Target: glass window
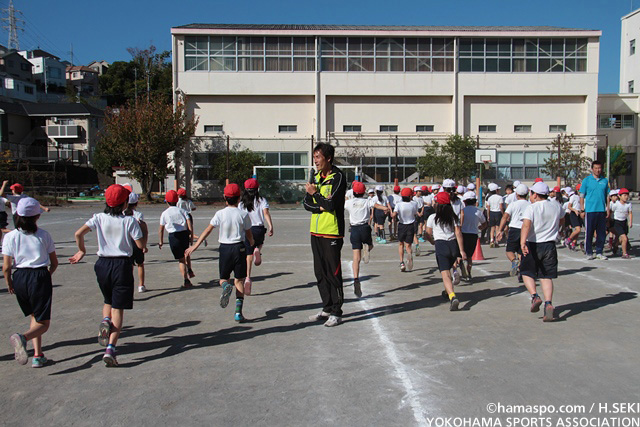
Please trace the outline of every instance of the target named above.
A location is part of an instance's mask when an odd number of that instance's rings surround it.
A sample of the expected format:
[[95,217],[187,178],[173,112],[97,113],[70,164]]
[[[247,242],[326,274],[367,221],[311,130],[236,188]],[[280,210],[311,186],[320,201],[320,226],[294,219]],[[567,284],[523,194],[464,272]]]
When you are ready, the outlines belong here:
[[524,179],[524,168],[522,167],[512,167],[511,170],[511,179]]
[[501,165],[510,165],[511,163],[510,157],[510,153],[508,152],[498,152],[497,155],[497,163]]
[[265,153],[265,160],[267,164],[267,165],[276,166],[280,164],[279,157],[279,153],[276,153],[269,152]]
[[550,158],[550,153],[548,152],[539,152],[538,155],[538,164],[540,165],[544,165],[546,161]]
[[628,93],[634,93],[634,81],[632,80],[628,82]]
[[537,165],[536,167],[525,167],[525,175],[524,179],[531,180],[535,180],[535,178],[539,177],[538,169]]
[[525,164],[528,165],[538,165],[538,153],[536,152],[526,152],[524,153],[525,159]]
[[343,132],[361,132],[361,125],[344,125],[343,128]]
[[280,153],[280,164],[283,165],[294,165],[294,153],[286,153],[282,152],[284,153]]
[[622,127],[625,128],[634,128],[634,116],[632,115],[624,115],[623,118]]
[[479,125],[479,132],[496,132],[497,128],[497,126],[495,125]]
[[434,132],[434,125],[416,125],[416,132]]
[[398,130],[398,126],[396,125],[380,125],[380,132],[397,132]]
[[507,166],[499,166],[497,169],[497,178],[500,179],[507,180],[511,179],[511,168]]
[[514,125],[514,132],[517,133],[531,133],[532,129],[532,126],[530,125]]
[[629,54],[630,56],[635,54],[635,39],[631,39],[629,43]]
[[567,126],[568,125],[549,125],[549,132],[552,133],[562,133],[566,132]]
[[524,153],[522,152],[512,152],[511,155],[511,164],[516,165],[520,165],[524,164]]
[[205,133],[212,132],[223,132],[223,125],[204,125],[204,131]]
[[194,166],[199,166],[208,165],[208,154],[206,153],[194,153],[194,157],[193,158],[194,162]]
[[279,133],[293,133],[297,132],[297,125],[279,125],[278,130]]

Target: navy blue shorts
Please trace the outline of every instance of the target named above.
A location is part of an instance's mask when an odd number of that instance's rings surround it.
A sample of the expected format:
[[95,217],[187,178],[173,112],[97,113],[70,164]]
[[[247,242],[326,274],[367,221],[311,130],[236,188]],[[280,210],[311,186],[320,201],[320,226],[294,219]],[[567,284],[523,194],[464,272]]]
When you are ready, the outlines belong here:
[[0,228],[6,228],[8,225],[8,216],[7,212],[0,212]]
[[521,244],[520,246],[521,228],[510,227],[508,233],[506,248],[506,252],[510,252],[517,253],[521,254]]
[[184,258],[184,254],[185,250],[189,247],[190,243],[190,234],[189,230],[185,230],[173,233],[169,233],[169,244],[173,255],[175,259],[180,259]]
[[383,210],[378,209],[374,209],[374,218],[375,224],[380,225],[384,225],[387,215]]
[[402,242],[410,244],[413,243],[415,232],[415,221],[414,223],[406,224],[399,223],[398,228],[398,242]]
[[249,245],[249,240],[245,237],[244,243],[246,248],[246,252],[247,256],[252,255],[255,248],[260,246],[264,244],[265,236],[267,229],[263,226],[252,226],[251,229],[254,241],[254,246]]
[[132,263],[134,265],[140,266],[144,264],[145,256],[144,252],[140,249],[137,247],[135,243],[133,243],[133,253],[131,257]]
[[360,225],[351,225],[350,240],[353,250],[362,250],[364,244],[373,245],[372,241],[371,228],[368,224],[364,224]]
[[423,209],[423,218],[425,222],[427,221],[428,217],[435,213],[435,209],[431,206],[425,206]]
[[527,246],[529,250],[529,254],[523,257],[521,262],[520,269],[522,275],[534,278],[543,279],[552,279],[557,278],[557,267],[558,263],[556,245],[554,241],[549,242],[527,242]]
[[220,244],[219,251],[219,269],[220,279],[229,280],[233,271],[235,279],[244,279],[247,275],[246,247],[243,241],[238,243],[228,244]]
[[619,220],[614,220],[614,224],[613,229],[614,233],[619,236],[622,235],[627,235],[629,230],[628,225],[628,221],[626,220],[623,221]]
[[133,305],[134,283],[132,264],[131,257],[99,257],[94,267],[99,286],[104,298],[104,303],[110,305],[115,309],[132,309]]
[[472,257],[476,247],[477,246],[478,236],[476,233],[462,233],[463,239],[463,247],[466,254],[468,258]]
[[19,268],[15,270],[12,276],[13,282],[13,287],[19,304],[25,316],[33,315],[36,321],[41,322],[51,319],[52,290],[52,281],[47,267],[39,268]]
[[435,240],[435,246],[436,260],[439,271],[446,271],[451,269],[458,258],[461,256],[459,250],[458,243],[456,239],[452,240]]
[[570,218],[570,223],[571,227],[582,227],[583,225],[583,221],[581,217],[574,212],[570,212],[569,216]]
[[495,226],[499,226],[502,218],[502,212],[498,211],[499,212],[490,211],[489,216],[489,226],[491,227]]

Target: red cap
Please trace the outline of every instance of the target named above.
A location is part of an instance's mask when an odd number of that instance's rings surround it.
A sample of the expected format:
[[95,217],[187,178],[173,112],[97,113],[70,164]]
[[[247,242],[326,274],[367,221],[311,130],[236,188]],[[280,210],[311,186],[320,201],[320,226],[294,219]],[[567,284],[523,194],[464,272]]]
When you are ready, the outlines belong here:
[[428,191],[431,192],[432,192],[432,186],[428,186]]
[[249,178],[251,179],[247,179],[244,183],[244,188],[247,189],[258,189],[259,185],[258,181],[254,178]]
[[621,188],[618,192],[619,196],[621,194],[629,194],[629,190],[625,188]]
[[234,183],[231,183],[224,187],[224,196],[229,198],[234,197],[238,197],[242,194],[238,185]]
[[129,183],[127,183],[122,185],[123,187],[131,192],[133,191],[133,188],[131,184]]
[[183,188],[179,188],[177,191],[177,195],[180,196],[186,196],[186,189]]
[[105,194],[105,198],[106,202],[109,207],[116,207],[121,205],[127,201],[129,197],[130,191],[121,185],[117,184],[113,184],[106,189]]
[[411,197],[413,196],[413,192],[412,189],[407,187],[408,188],[403,188],[401,191],[401,196],[404,197]]
[[396,192],[400,192],[401,189],[400,186],[396,186],[398,185],[394,186],[393,191]]
[[179,199],[178,193],[174,190],[169,190],[168,192],[167,190],[165,197],[165,201],[171,204],[174,204],[178,202],[178,197]]
[[441,191],[436,195],[435,199],[436,203],[441,204],[449,204],[451,200],[450,199],[450,195],[449,193],[445,191]]
[[421,187],[422,191],[424,192],[428,191],[428,187],[425,185]]
[[577,184],[575,189],[576,191],[576,192],[580,190],[581,186],[581,184]]
[[539,177],[537,178],[536,178],[534,182],[536,183],[539,182],[543,182],[543,179]]
[[364,194],[366,190],[365,187],[364,183],[358,181],[354,181],[352,185],[353,193],[358,194]]
[[559,186],[555,186],[553,189],[554,192],[560,192],[561,190]]
[[14,190],[19,193],[23,192],[24,189],[22,185],[18,183],[15,183],[9,187],[11,188],[9,189]]

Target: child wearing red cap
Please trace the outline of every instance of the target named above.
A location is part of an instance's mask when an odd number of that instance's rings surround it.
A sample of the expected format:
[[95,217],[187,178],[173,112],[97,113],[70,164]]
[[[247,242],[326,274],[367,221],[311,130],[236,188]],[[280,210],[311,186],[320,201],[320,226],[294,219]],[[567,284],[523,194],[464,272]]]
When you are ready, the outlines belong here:
[[238,208],[248,213],[251,223],[251,230],[255,244],[250,245],[248,239],[245,239],[246,252],[247,272],[246,278],[244,284],[244,295],[250,295],[252,282],[250,278],[253,262],[258,267],[261,263],[261,251],[267,231],[265,227],[265,222],[267,223],[269,237],[273,236],[273,224],[269,210],[269,205],[266,199],[259,194],[259,184],[256,178],[252,178],[245,181],[244,186],[245,190],[239,203]]
[[[397,220],[398,224],[398,229],[397,238],[399,243],[398,250],[400,258],[400,271],[411,271],[413,267],[412,248],[412,244],[414,240],[416,215],[418,214],[418,205],[412,201],[412,197],[413,193],[411,188],[404,188],[401,192],[402,200],[395,205],[391,218]],[[406,249],[407,255],[407,264],[405,264],[404,253]]]
[[169,242],[172,254],[179,262],[179,269],[184,280],[183,287],[188,288],[193,287],[189,279],[195,276],[191,268],[191,261],[189,256],[185,255],[185,251],[189,246],[191,236],[193,232],[193,226],[186,211],[176,206],[179,198],[176,190],[169,190],[165,196],[165,201],[169,206],[161,215],[159,229],[159,249],[162,249],[163,243],[164,230],[166,229],[169,234]]
[[[186,189],[182,188],[178,188],[177,192],[179,199],[176,205],[177,207],[182,209],[186,211],[188,215],[188,218],[191,222],[193,226],[194,223],[192,213],[193,211],[198,210],[193,202],[187,195]],[[193,244],[193,240],[197,238],[192,232],[190,239],[190,244]],[[190,271],[188,272],[191,274],[194,272]],[[208,244],[205,242],[205,246]],[[192,228],[195,229],[195,226]]]
[[[39,203],[35,199],[26,197],[18,203],[17,212],[17,229],[10,232],[5,236],[2,249],[3,257],[3,272],[10,294],[15,294],[18,302],[25,316],[30,316],[30,329],[23,334],[17,333],[11,335],[10,340],[14,348],[14,355],[17,362],[21,364],[27,364],[27,341],[31,340],[34,348],[32,367],[39,368],[45,365],[48,361],[42,351],[42,336],[48,329],[50,325],[52,297],[52,284],[51,277],[58,265],[54,242],[49,233],[36,225],[41,212]],[[15,260],[16,270],[11,274],[12,266]]]
[[[14,183],[9,187],[12,191],[12,195],[6,195],[6,200],[10,201],[12,211],[14,227],[15,227],[17,218],[17,214],[16,214],[18,202],[23,198],[28,197],[27,195],[23,193],[24,189],[22,185],[18,183]],[[0,188],[0,197],[4,198],[5,194],[6,186],[9,182],[5,180]],[[40,206],[41,210],[46,212],[50,212],[50,209],[41,205]]]
[[196,243],[185,251],[185,256],[190,256],[210,234],[215,227],[219,228],[219,262],[220,284],[222,291],[220,299],[220,305],[223,309],[228,305],[230,296],[233,290],[234,286],[229,283],[231,273],[234,272],[236,295],[235,321],[240,322],[246,321],[242,312],[244,300],[244,284],[247,273],[245,238],[248,240],[250,247],[255,245],[251,229],[251,220],[248,213],[238,208],[238,204],[241,194],[239,186],[233,182],[224,188],[225,208],[216,212],[210,223],[200,235]]
[[131,191],[128,201],[128,207],[124,212],[125,215],[133,217],[139,224],[143,233],[143,239],[145,247],[145,251],[140,249],[134,245],[133,249],[132,261],[134,269],[137,265],[139,282],[138,289],[140,293],[146,292],[145,279],[145,269],[144,265],[147,241],[148,241],[148,227],[144,219],[144,215],[136,209],[139,201],[139,195]]
[[613,229],[616,237],[614,241],[613,252],[614,256],[617,253],[618,243],[619,242],[622,248],[623,255],[622,256],[623,259],[630,259],[628,233],[633,224],[632,206],[629,200],[629,192],[627,188],[623,188],[618,191],[618,200],[613,204],[611,210],[614,222]]
[[[393,194],[389,195],[388,199],[391,212],[395,209],[396,204],[402,201],[402,197],[400,194],[401,190],[400,186],[396,185],[393,189]],[[389,240],[397,238],[398,220],[390,215],[389,228]]]
[[96,214],[75,232],[75,238],[78,248],[78,252],[68,260],[74,265],[82,260],[86,253],[84,237],[89,231],[96,230],[98,245],[98,258],[94,268],[99,286],[104,298],[104,303],[102,313],[103,319],[99,327],[98,340],[99,344],[107,347],[103,359],[107,367],[117,366],[116,351],[116,344],[122,329],[124,309],[132,309],[134,289],[133,266],[131,259],[133,252],[133,244],[143,251],[146,247],[143,238],[143,234],[139,224],[132,216],[126,216],[122,214],[128,206],[129,190],[120,185],[115,184],[108,187],[105,192],[106,206],[104,212]]

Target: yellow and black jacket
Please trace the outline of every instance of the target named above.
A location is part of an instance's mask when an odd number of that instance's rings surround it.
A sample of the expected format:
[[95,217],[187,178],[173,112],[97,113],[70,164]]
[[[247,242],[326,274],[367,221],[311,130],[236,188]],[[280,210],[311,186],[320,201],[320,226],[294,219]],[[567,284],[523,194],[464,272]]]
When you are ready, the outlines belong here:
[[328,175],[323,177],[321,172],[316,172],[309,181],[316,185],[317,191],[313,196],[305,192],[304,205],[306,210],[312,212],[310,231],[312,235],[321,236],[334,237],[336,236],[343,237],[345,225],[344,216],[344,209],[346,186],[346,179],[342,171],[334,165]]

